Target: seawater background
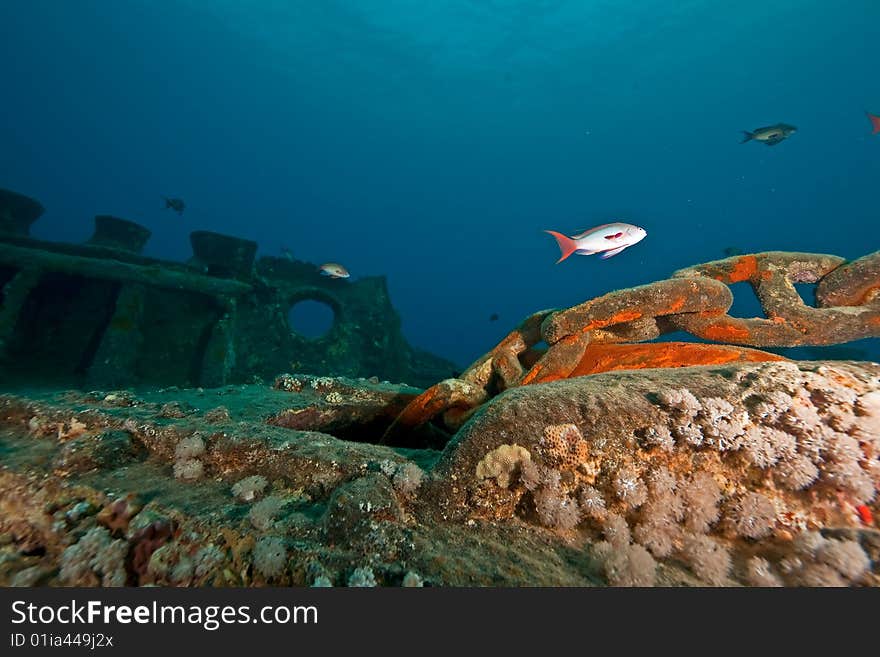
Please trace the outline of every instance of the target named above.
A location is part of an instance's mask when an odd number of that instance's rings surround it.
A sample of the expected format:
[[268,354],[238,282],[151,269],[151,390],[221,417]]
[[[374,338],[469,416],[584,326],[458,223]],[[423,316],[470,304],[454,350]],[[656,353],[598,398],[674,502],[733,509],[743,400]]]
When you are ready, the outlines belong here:
[[[726,246],[748,251],[776,249],[827,252],[852,258],[880,248],[877,190],[880,177],[880,137],[872,137],[864,109],[880,114],[880,4],[874,0],[741,0],[733,4],[709,0],[444,0],[263,0],[245,3],[238,0],[32,0],[0,3],[0,80],[0,185],[34,196],[48,208],[32,232],[40,238],[78,242],[90,237],[93,214],[108,213],[138,221],[154,231],[146,254],[186,260],[191,230],[214,230],[257,240],[262,254],[278,255],[282,244],[304,261],[342,261],[355,276],[385,274],[409,341],[464,364],[489,348],[522,317],[541,308],[567,306],[606,292],[663,278],[676,268],[724,256]],[[554,266],[559,250],[543,228],[570,233],[618,218],[642,225],[650,232],[644,242],[607,261],[578,256]],[[781,145],[739,144],[741,131],[778,122],[798,125],[799,132]],[[181,196],[189,204],[183,218],[163,209],[160,195]],[[738,285],[737,311],[753,314],[757,306]],[[877,339],[860,343],[878,359]]]

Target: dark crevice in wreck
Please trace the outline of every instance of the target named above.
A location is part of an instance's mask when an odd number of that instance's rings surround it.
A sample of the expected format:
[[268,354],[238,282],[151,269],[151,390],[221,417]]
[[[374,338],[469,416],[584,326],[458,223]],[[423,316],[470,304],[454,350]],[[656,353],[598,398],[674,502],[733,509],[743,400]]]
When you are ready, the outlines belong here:
[[269,418],[268,424],[296,431],[314,431],[323,433],[348,442],[388,447],[415,451],[444,449],[453,435],[442,427],[439,420],[428,422],[420,426],[392,434],[391,440],[384,442],[383,437],[403,407],[398,401],[392,401],[383,407],[377,407],[374,412],[361,416],[356,413],[349,413],[313,406],[285,411]]
[[115,283],[59,273],[46,273],[31,291],[20,310],[6,352],[7,366],[19,379],[42,382],[68,381],[82,371],[82,362],[93,344],[100,336],[108,309],[112,307],[119,286]]
[[[98,329],[94,331],[85,349],[75,370],[75,374],[80,375],[85,375],[96,357],[102,339],[113,316],[113,305],[108,304],[99,310],[103,311]],[[116,283],[113,296],[118,298],[121,285]]]
[[[189,385],[203,384],[203,372],[206,368],[206,360],[214,357],[210,350],[211,341],[214,334],[218,327],[222,314],[219,310],[215,310],[213,320],[206,323],[202,328],[197,338],[196,343],[190,355],[189,371],[187,377]],[[219,354],[215,358],[222,359],[225,355]]]
[[[421,426],[397,435],[384,445],[393,448],[407,448],[419,450],[442,450],[453,436],[435,423],[430,422]],[[364,424],[353,424],[330,431],[323,431],[335,437],[345,441],[383,445],[381,439],[387,429],[391,426],[392,420],[387,418],[380,418]]]
[[[220,319],[220,311],[212,300],[204,295],[187,292],[158,291],[147,289],[144,294],[142,318],[133,329],[141,333],[140,352],[135,364],[136,378],[144,384],[190,386],[199,385],[206,346],[213,328]],[[168,313],[166,304],[180,310]]]
[[3,303],[5,296],[4,290],[8,282],[15,276],[18,271],[18,269],[11,267],[7,267],[0,265],[0,306]]

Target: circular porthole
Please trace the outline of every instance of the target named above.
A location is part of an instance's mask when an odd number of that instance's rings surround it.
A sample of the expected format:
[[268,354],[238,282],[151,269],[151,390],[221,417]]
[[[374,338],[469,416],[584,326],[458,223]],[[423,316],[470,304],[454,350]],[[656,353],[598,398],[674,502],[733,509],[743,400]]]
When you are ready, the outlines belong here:
[[318,339],[326,336],[333,327],[335,320],[335,313],[332,307],[325,302],[307,299],[295,303],[288,312],[288,321],[291,329],[297,334],[308,339]]

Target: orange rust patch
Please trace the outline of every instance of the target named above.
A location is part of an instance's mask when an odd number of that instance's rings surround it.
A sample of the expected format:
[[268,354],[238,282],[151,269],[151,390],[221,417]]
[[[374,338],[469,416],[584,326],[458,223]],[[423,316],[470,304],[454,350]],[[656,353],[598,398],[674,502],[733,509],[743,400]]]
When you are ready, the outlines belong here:
[[435,413],[444,407],[446,396],[442,387],[438,384],[428,389],[418,397],[409,403],[399,416],[399,420],[405,424],[418,423],[421,418]]
[[671,303],[667,309],[670,314],[674,313],[680,310],[685,306],[686,300],[684,297],[678,297]]
[[525,385],[549,382],[562,379],[569,378],[571,369],[570,365],[566,364],[565,366],[553,368],[554,367],[544,367],[537,365],[522,379],[520,385]]
[[521,385],[546,382],[560,379],[567,378],[570,372],[582,356],[586,338],[581,334],[573,334],[565,337],[553,345],[547,352],[541,362],[535,364],[529,372],[522,378]]
[[605,320],[598,320],[588,323],[581,331],[582,333],[592,330],[599,329],[641,318],[643,316],[643,312],[635,310],[626,310],[617,313],[611,317]]
[[567,378],[569,378],[573,375],[569,374],[566,367],[566,371],[554,371],[548,372],[542,376],[538,377],[537,376],[533,377],[527,382],[524,380],[522,385],[529,384],[545,383]]
[[757,274],[758,269],[757,258],[753,255],[746,255],[741,257],[735,262],[727,276],[728,282],[733,283],[750,280]]
[[447,386],[445,382],[441,382],[429,388],[420,395],[410,401],[398,415],[395,424],[406,427],[418,426],[429,420],[438,414],[451,408],[468,408],[467,403],[462,401],[454,401],[453,393]]
[[701,337],[722,342],[733,340],[747,340],[750,336],[750,331],[746,328],[737,326],[728,323],[711,326],[706,328],[700,333]]
[[540,374],[543,369],[542,365],[536,363],[529,372],[523,377],[521,381],[521,385],[527,385],[533,382]]
[[595,344],[588,347],[580,363],[571,373],[570,377],[581,376],[616,370],[629,370],[655,368],[669,368],[702,365],[714,365],[735,362],[750,362],[781,361],[786,359],[778,355],[753,349],[722,345],[711,345],[696,343],[674,342],[659,343],[621,344]]

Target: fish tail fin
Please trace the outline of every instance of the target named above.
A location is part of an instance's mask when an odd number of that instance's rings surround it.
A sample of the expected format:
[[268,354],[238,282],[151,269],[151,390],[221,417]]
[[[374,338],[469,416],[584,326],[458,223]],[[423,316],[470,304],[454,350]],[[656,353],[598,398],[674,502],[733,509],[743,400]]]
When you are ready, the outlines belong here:
[[866,111],[865,113],[871,122],[873,127],[872,134],[876,134],[880,133],[880,116],[874,115]]
[[745,143],[753,139],[753,133],[752,133],[748,131],[743,131],[744,136],[740,143]]
[[546,230],[546,232],[553,236],[556,240],[561,252],[561,256],[557,262],[557,264],[564,260],[577,250],[577,245],[575,241],[565,235],[555,231]]

